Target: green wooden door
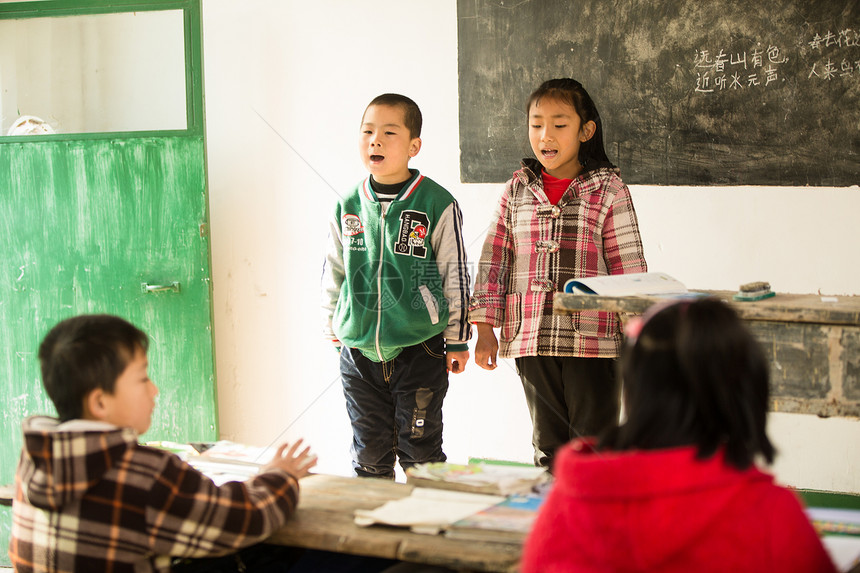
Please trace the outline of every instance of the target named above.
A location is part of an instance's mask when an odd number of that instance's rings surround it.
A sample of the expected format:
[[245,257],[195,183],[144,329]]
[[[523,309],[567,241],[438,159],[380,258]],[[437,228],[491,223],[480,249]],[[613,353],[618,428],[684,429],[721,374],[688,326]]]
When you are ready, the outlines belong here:
[[[0,277],[0,385],[3,407],[0,419],[0,483],[12,483],[21,445],[20,424],[26,416],[37,413],[54,414],[55,410],[42,389],[37,358],[38,343],[57,321],[81,313],[110,313],[120,315],[145,330],[150,336],[150,375],[161,390],[151,428],[142,440],[208,441],[217,439],[217,409],[214,374],[206,175],[203,129],[199,2],[112,3],[114,9],[172,8],[180,10],[184,33],[187,119],[185,129],[0,137],[0,238],[2,245]],[[0,514],[0,564],[6,564],[11,515],[7,507]],[[0,4],[0,19],[14,10],[20,4]],[[98,2],[80,3],[90,12]],[[67,9],[70,3],[47,3]]]

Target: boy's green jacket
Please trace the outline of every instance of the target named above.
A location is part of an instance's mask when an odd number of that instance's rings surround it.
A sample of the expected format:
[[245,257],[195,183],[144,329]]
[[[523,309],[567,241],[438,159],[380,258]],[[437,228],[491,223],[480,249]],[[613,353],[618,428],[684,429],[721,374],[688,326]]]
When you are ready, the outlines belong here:
[[358,349],[371,360],[379,362],[394,359],[404,347],[416,345],[443,331],[449,350],[465,350],[470,334],[468,319],[469,278],[462,234],[462,216],[457,202],[449,192],[430,179],[413,170],[413,178],[406,183],[396,199],[388,203],[380,203],[367,178],[339,202],[331,224],[330,241],[323,278],[323,285],[327,335],[344,345]]

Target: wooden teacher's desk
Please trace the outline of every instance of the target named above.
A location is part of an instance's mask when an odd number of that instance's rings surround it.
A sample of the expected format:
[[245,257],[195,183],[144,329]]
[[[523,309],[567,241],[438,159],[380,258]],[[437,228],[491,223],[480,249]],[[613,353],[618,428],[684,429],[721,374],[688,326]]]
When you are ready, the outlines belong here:
[[400,499],[410,495],[414,486],[385,480],[315,474],[302,479],[299,505],[295,514],[281,529],[270,538],[268,542],[307,548],[386,558],[447,567],[461,571],[485,571],[504,572],[517,570],[522,544],[515,542],[480,542],[451,539],[441,535],[428,535],[412,533],[408,529],[379,526],[362,527],[355,524],[353,514],[356,509],[375,509],[388,501]]
[[[726,301],[736,310],[760,342],[771,365],[771,407],[772,411],[814,414],[821,416],[860,416],[860,297],[837,297],[777,293],[774,297],[752,302],[737,302],[732,299],[733,291],[701,291]],[[622,297],[560,293],[554,294],[554,312],[564,314],[593,310],[639,314],[664,298],[641,296]]]

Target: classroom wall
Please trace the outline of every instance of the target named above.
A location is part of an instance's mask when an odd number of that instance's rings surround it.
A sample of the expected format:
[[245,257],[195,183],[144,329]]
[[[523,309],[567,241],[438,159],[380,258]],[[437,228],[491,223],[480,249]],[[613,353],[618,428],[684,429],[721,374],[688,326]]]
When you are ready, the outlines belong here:
[[[262,445],[305,436],[320,456],[319,471],[348,474],[350,434],[337,368],[337,354],[320,335],[319,284],[328,218],[337,197],[364,176],[357,150],[358,125],[366,103],[377,94],[393,90],[412,96],[424,113],[423,149],[412,165],[450,189],[462,205],[468,251],[475,262],[502,186],[459,184],[456,0],[380,0],[371,4],[346,0],[303,2],[288,0],[203,0],[203,19],[216,355],[222,438]],[[860,242],[854,223],[860,208],[859,188],[679,187],[634,187],[632,191],[650,268],[671,274],[692,288],[732,290],[745,281],[768,280],[778,292],[860,295]],[[470,455],[530,461],[530,425],[520,384],[511,361],[503,360],[495,372],[482,371],[472,361],[463,375],[453,375],[445,407],[445,448],[451,461],[465,461]],[[860,422],[856,419],[820,419],[810,415],[772,414],[769,429],[781,452],[774,469],[781,482],[804,487],[860,492]]]

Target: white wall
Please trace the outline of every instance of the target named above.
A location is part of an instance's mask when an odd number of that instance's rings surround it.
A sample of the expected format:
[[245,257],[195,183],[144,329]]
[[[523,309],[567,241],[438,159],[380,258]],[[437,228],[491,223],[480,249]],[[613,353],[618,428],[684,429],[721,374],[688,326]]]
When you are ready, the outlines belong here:
[[[320,455],[320,471],[348,474],[350,434],[334,352],[319,334],[319,282],[328,217],[337,196],[365,176],[357,152],[357,126],[366,103],[377,94],[395,90],[416,99],[424,115],[423,149],[412,164],[450,189],[462,204],[469,254],[475,262],[502,185],[464,185],[459,182],[456,1],[452,0],[380,0],[371,4],[346,0],[310,2],[275,0],[205,0],[203,4],[205,75],[217,369],[222,437],[260,445],[305,436]],[[853,223],[860,208],[858,188],[694,188],[633,186],[649,267],[670,273],[692,288],[733,290],[743,282],[768,279],[776,291],[858,295],[860,268],[856,263],[860,242]],[[471,362],[463,375],[453,376],[445,408],[445,447],[451,461],[465,461],[469,455],[531,461],[530,426],[520,384],[511,362],[504,361],[494,373],[485,372]],[[771,434],[782,451],[774,469],[781,482],[804,487],[860,492],[860,423],[855,419],[819,419],[813,416],[781,414],[771,417]]]

